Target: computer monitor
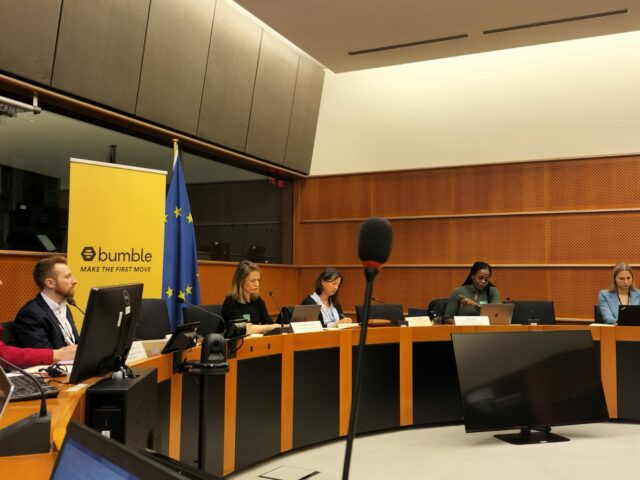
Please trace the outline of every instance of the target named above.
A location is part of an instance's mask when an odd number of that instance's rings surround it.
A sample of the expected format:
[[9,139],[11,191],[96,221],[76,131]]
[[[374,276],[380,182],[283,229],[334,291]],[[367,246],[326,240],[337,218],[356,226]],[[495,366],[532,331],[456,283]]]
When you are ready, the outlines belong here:
[[184,477],[118,443],[83,425],[72,422],[67,427],[65,439],[60,451],[57,456],[56,463],[50,478],[54,480],[84,480],[88,478],[121,480],[142,479],[166,480],[171,479],[183,479]]
[[619,305],[618,317],[617,326],[640,326],[640,305]]
[[143,284],[128,284],[123,285],[104,287],[95,287],[91,289],[77,350],[69,382],[75,384],[89,377],[98,376],[119,370],[125,366],[125,361],[133,340],[140,315]]
[[[608,420],[608,413],[591,332],[587,331],[552,331],[452,334],[452,339],[462,400],[466,432],[491,431],[513,429],[520,429],[520,433],[495,436],[512,443],[531,443],[567,440],[549,433],[552,426],[589,423]],[[532,429],[540,432],[531,433]]]

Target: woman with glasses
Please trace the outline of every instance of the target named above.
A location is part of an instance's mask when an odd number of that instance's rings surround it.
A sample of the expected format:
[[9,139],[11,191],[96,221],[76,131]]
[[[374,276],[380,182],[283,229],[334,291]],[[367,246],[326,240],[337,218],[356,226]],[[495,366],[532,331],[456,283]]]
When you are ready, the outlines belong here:
[[446,309],[445,316],[468,316],[479,315],[481,305],[489,303],[500,303],[500,294],[496,286],[491,283],[492,269],[488,263],[482,262],[475,262],[471,268],[468,276],[461,286],[454,289],[449,298]]
[[330,328],[337,327],[338,324],[351,323],[351,319],[344,316],[343,310],[338,300],[338,294],[343,278],[341,273],[334,268],[326,268],[317,278],[315,282],[314,293],[304,298],[301,303],[303,305],[321,305],[321,309],[319,319],[322,323],[324,327]]

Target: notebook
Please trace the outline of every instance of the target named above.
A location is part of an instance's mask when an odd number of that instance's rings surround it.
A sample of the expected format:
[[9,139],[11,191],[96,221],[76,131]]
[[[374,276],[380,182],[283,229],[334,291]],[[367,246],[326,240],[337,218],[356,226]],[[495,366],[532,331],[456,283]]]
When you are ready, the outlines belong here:
[[485,304],[481,306],[480,315],[488,317],[490,325],[510,325],[512,320],[515,304],[509,303],[500,304],[496,303],[497,304]]

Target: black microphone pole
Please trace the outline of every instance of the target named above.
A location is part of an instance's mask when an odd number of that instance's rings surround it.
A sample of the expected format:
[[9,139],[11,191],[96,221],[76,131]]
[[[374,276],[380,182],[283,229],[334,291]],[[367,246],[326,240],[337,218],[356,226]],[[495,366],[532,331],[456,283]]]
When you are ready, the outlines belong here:
[[276,298],[275,295],[274,291],[270,290],[268,293],[271,298],[278,309],[279,314],[278,314],[281,320],[281,327],[284,328],[285,321],[284,316],[282,309],[282,308]]
[[193,304],[188,302],[184,299],[180,297],[178,297],[178,302],[183,304],[197,309],[222,321],[225,333],[227,331],[227,327],[225,319],[222,316],[208,310],[198,305]]
[[364,358],[364,352],[374,282],[381,265],[386,262],[390,254],[392,235],[391,224],[385,219],[374,217],[366,220],[361,227],[359,239],[359,256],[363,262],[366,284],[358,352],[356,362],[355,381],[353,385],[353,390],[349,421],[349,426],[345,454],[342,479],[347,480],[349,476],[350,465],[357,421],[358,417]]
[[71,305],[72,306],[78,310],[84,315],[82,316],[86,315],[85,313],[77,304],[74,297],[67,297],[66,300],[67,304]]
[[0,362],[20,372],[37,385],[41,395],[41,404],[39,413],[34,414],[10,425],[0,431],[0,456],[20,455],[40,453],[46,453],[50,451],[51,417],[47,410],[46,403],[46,396],[43,388],[39,381],[31,374],[0,356]]

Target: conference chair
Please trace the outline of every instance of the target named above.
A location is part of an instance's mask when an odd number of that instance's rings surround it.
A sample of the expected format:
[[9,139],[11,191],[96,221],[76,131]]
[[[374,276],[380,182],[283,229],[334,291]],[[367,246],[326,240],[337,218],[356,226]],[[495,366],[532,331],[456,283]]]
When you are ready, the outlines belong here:
[[14,336],[14,321],[8,321],[0,324],[0,329],[2,333],[0,337],[4,344],[10,346],[15,346],[16,344]]
[[204,336],[211,333],[223,333],[225,329],[225,326],[221,316],[222,310],[222,305],[218,304],[209,304],[196,306],[186,305],[183,308],[183,319],[184,323],[200,322],[197,331],[198,334]]
[[[369,319],[379,319],[390,320],[392,325],[397,326],[406,324],[401,304],[377,304],[370,306],[369,315]],[[363,305],[356,305],[356,318],[358,323],[361,323],[364,315]]]
[[286,306],[282,307],[280,311],[276,320],[276,323],[283,324],[281,325],[290,324],[293,313],[295,306],[293,305],[288,305],[290,306]]
[[436,317],[443,317],[445,314],[448,302],[448,298],[438,298],[431,300],[428,305],[427,310],[429,312],[428,315],[433,318]]
[[141,306],[141,316],[136,331],[135,337],[140,340],[159,339],[165,338],[166,335],[172,333],[171,331],[168,311],[165,299],[142,299]]
[[597,323],[605,323],[602,313],[598,304],[594,304],[594,322]]
[[511,302],[515,305],[512,320],[512,324],[522,324],[526,325],[534,321],[540,324],[556,324],[553,301],[541,300],[512,300]]

